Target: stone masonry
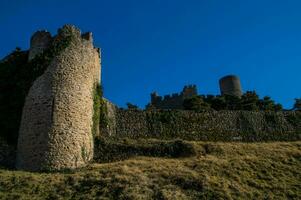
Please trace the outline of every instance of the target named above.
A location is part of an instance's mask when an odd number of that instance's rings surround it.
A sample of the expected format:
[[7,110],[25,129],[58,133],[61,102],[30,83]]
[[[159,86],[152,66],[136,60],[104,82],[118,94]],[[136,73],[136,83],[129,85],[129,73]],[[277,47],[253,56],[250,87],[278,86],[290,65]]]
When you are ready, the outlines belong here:
[[[94,90],[96,86],[100,81],[100,56],[99,49],[94,47],[91,33],[81,35],[80,30],[73,26],[66,25],[59,30],[57,35],[51,39],[54,43],[60,38],[72,37],[69,45],[53,59],[42,76],[38,77],[32,86],[26,98],[23,110],[17,149],[17,169],[33,171],[48,170],[72,169],[84,166],[93,158],[93,138],[92,134],[93,98]],[[40,42],[41,45],[35,43],[35,46],[42,46],[47,43],[48,46],[49,37],[44,34],[39,39],[35,33],[34,40]]]
[[[183,103],[185,99],[193,97],[198,95],[197,89],[196,85],[186,85],[188,86],[184,86],[183,90],[179,93],[175,93],[171,95],[164,95],[163,97],[158,95],[158,93],[156,92],[151,93],[151,102],[146,106],[147,108],[166,109],[184,109],[183,107]],[[219,82],[220,87],[221,95],[230,95],[235,96],[240,98],[243,94],[241,85],[239,77],[234,75],[229,75],[220,79]]]
[[151,93],[151,100],[150,104],[147,105],[147,107],[153,107],[159,109],[183,109],[183,104],[184,100],[193,96],[198,95],[196,85],[187,85],[186,87],[185,85],[181,93],[175,93],[171,95],[166,95],[163,97],[158,95],[157,92],[155,92]]
[[229,75],[224,77],[219,80],[221,95],[230,95],[238,97],[241,97],[243,93],[239,77],[234,75]]
[[178,138],[190,140],[215,141],[246,141],[250,142],[255,141],[292,141],[301,139],[301,125],[300,121],[301,117],[301,112],[275,112],[253,111],[210,111],[198,113],[198,112],[183,110],[132,110],[116,109],[113,117],[112,112],[109,117],[115,120],[107,131],[101,130],[102,133],[106,133],[109,137],[115,137],[119,138],[123,137],[134,138],[148,138],[171,139]]

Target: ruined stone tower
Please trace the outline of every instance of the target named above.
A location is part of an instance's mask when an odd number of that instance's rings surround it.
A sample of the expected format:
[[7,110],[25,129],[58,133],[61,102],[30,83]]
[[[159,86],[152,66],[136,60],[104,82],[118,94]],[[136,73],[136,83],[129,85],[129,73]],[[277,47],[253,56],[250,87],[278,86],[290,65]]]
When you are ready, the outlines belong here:
[[197,89],[196,85],[185,85],[181,93],[175,93],[171,95],[166,95],[163,97],[158,95],[158,93],[156,92],[151,93],[151,102],[145,107],[153,106],[154,108],[161,109],[183,109],[183,103],[185,99],[190,98],[194,96],[198,95]]
[[184,99],[186,98],[190,98],[197,95],[198,94],[196,85],[186,85],[188,86],[184,86],[182,93]]
[[48,170],[72,169],[84,166],[93,158],[93,147],[92,126],[94,89],[100,82],[100,56],[99,49],[94,47],[91,33],[81,35],[80,30],[73,26],[67,25],[60,29],[55,37],[51,37],[50,33],[46,32],[38,32],[34,34],[31,40],[31,46],[29,60],[34,59],[34,57],[42,52],[49,47],[50,43],[55,44],[61,42],[65,38],[69,38],[69,42],[63,50],[51,60],[50,64],[42,75],[36,79],[29,91],[24,104],[18,141],[17,154],[17,169],[33,171]]
[[51,34],[49,32],[45,31],[36,31],[31,38],[30,43],[30,47],[28,59],[29,61],[33,59],[36,55],[43,53],[43,51],[47,49],[49,46],[52,40]]
[[219,83],[220,85],[220,90],[222,95],[230,95],[240,97],[242,96],[242,92],[241,85],[239,77],[233,75],[229,75],[220,79]]

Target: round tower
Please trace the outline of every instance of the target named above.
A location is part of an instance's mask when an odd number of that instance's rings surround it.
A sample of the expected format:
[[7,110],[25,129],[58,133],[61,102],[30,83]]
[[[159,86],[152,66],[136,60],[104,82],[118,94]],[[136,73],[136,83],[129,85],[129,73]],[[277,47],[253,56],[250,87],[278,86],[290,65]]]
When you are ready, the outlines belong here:
[[38,31],[33,34],[30,41],[30,47],[28,60],[30,61],[31,60],[37,55],[41,53],[46,49],[48,48],[52,40],[51,34],[47,31],[43,30],[44,31]]
[[[59,29],[58,34],[53,40],[54,47],[62,42],[66,43],[66,47],[55,55],[43,74],[36,79],[32,85],[28,93],[24,104],[20,126],[17,149],[16,168],[23,170],[33,171],[73,169],[86,166],[93,157],[94,150],[93,137],[93,128],[97,120],[93,118],[95,110],[94,106],[95,90],[100,81],[100,56],[97,48],[95,48],[91,41],[81,37],[79,28],[66,24],[63,28]],[[35,42],[35,37],[33,43]]]
[[229,75],[224,77],[219,80],[221,95],[230,95],[240,97],[242,96],[242,92],[240,80],[238,76],[233,75]]

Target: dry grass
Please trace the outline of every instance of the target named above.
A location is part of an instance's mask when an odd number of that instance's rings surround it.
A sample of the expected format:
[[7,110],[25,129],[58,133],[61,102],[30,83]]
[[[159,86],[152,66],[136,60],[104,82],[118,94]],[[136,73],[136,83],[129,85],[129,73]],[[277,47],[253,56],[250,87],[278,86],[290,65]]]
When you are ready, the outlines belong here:
[[92,164],[88,167],[74,172],[56,173],[33,173],[0,169],[0,199],[301,199],[301,142],[247,143],[217,143],[191,142],[196,152],[195,156],[175,158],[133,157],[127,160],[117,162],[101,164]]

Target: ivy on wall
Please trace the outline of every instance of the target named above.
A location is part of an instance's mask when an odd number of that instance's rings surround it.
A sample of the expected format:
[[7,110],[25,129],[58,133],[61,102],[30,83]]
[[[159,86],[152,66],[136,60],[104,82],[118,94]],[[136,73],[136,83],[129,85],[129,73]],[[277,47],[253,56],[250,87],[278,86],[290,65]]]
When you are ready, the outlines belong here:
[[99,135],[99,129],[100,117],[101,113],[100,111],[102,107],[101,105],[102,97],[102,89],[100,85],[101,84],[97,84],[95,88],[94,87],[93,104],[93,119],[92,134],[94,137]]
[[53,59],[56,56],[67,47],[70,43],[72,39],[72,35],[64,37],[57,36],[52,43],[49,48],[42,53],[36,56],[35,58],[28,62],[28,51],[22,51],[18,48],[7,57],[4,61],[0,62],[0,125],[1,129],[0,133],[0,137],[4,138],[9,144],[16,146],[21,119],[23,106],[27,95],[29,90],[33,83],[38,77],[42,75]]

